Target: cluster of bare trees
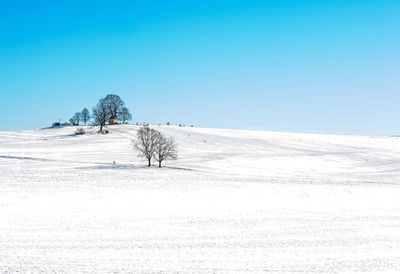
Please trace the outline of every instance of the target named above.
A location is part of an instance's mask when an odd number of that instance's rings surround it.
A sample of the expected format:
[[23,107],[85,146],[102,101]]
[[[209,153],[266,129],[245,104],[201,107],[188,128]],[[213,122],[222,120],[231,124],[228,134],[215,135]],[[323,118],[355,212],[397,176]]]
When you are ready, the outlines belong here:
[[104,98],[100,99],[97,105],[93,108],[92,117],[89,111],[86,107],[80,112],[75,113],[69,121],[72,125],[78,126],[82,124],[86,126],[90,121],[93,118],[92,124],[100,126],[100,132],[106,124],[116,124],[120,123],[125,124],[132,119],[132,115],[129,110],[125,105],[125,102],[118,95],[110,94]]
[[90,114],[89,110],[86,108],[85,108],[80,112],[75,113],[71,119],[70,118],[70,123],[73,125],[79,125],[82,123],[86,126],[91,117]]
[[173,138],[168,138],[158,131],[145,126],[141,127],[137,134],[137,138],[131,141],[134,147],[139,153],[139,157],[145,158],[148,162],[148,166],[151,166],[151,162],[153,158],[158,162],[158,166],[161,167],[163,161],[168,159],[177,160],[177,155],[176,144]]
[[93,114],[94,124],[100,126],[100,131],[102,131],[104,126],[108,123],[109,124],[117,124],[120,120],[124,125],[130,120],[132,120],[132,116],[129,110],[125,105],[124,101],[118,95],[110,94],[104,98],[100,99],[97,105],[93,109]]

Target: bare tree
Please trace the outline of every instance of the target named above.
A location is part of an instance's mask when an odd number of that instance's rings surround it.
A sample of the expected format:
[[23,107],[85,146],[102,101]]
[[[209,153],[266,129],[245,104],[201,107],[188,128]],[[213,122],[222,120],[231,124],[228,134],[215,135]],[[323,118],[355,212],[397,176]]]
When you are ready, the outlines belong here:
[[104,98],[104,102],[107,108],[107,110],[109,114],[109,119],[111,122],[109,123],[114,123],[114,121],[118,119],[118,116],[121,110],[121,108],[125,106],[125,103],[118,95],[110,94]]
[[147,159],[148,161],[148,166],[151,166],[151,160],[154,154],[154,153],[156,146],[157,140],[159,137],[159,132],[155,130],[148,127],[141,127],[137,134],[137,136],[136,140],[132,140],[135,149],[139,152],[139,156]]
[[108,110],[108,106],[105,100],[106,99],[100,99],[97,105],[94,107],[93,112],[94,124],[100,126],[100,131],[104,130],[103,129],[103,126],[105,126],[107,122],[110,118],[110,113]]
[[158,136],[157,136],[155,148],[154,153],[154,158],[158,161],[159,165],[160,168],[162,163],[162,162],[167,159],[177,160],[177,156],[176,145],[174,138],[167,138],[162,134],[158,132]]
[[127,107],[122,107],[119,113],[119,117],[123,124],[125,124],[128,122],[126,121],[132,120],[132,115]]
[[86,108],[84,108],[81,113],[81,117],[84,124],[86,126],[88,121],[89,121],[91,117],[90,114],[89,110]]
[[81,118],[81,113],[77,113],[79,112],[75,113],[73,117],[70,119],[70,123],[73,125],[79,125]]
[[78,112],[73,115],[75,116],[73,116],[76,122],[76,125],[79,125],[81,120],[81,114],[82,113]]

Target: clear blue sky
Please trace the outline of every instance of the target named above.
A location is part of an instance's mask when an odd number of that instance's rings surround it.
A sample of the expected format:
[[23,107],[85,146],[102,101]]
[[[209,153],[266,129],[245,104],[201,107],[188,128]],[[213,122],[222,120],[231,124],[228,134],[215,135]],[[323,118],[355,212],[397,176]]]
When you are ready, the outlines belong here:
[[39,1],[6,1],[0,1],[0,130],[43,128],[60,119],[67,121],[76,112],[85,107],[92,108],[100,98],[110,93],[119,94],[133,112],[134,122],[195,124],[195,126],[282,131],[372,135],[400,135],[400,0],[319,0],[207,1]]

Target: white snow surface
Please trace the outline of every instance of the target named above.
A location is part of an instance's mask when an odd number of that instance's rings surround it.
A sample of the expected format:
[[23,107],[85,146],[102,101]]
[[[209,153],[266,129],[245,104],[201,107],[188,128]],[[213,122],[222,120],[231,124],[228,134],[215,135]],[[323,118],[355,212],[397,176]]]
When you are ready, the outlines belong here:
[[400,273],[400,138],[326,135],[159,126],[152,127],[176,139],[179,152],[179,160],[166,162],[164,168],[146,167],[146,161],[137,157],[130,142],[140,127],[131,125],[109,126],[110,134],[97,134],[96,128],[86,127],[87,135],[74,136],[74,127],[53,128],[27,131],[0,132],[0,273]]

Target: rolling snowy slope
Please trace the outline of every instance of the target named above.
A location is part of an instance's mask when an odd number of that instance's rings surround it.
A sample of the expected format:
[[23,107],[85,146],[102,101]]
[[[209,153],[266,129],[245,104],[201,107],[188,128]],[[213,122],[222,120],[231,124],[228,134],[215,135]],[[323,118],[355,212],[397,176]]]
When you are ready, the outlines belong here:
[[146,167],[146,162],[138,158],[130,143],[139,126],[109,126],[111,134],[103,135],[88,127],[86,135],[76,136],[72,127],[0,133],[0,273],[28,272],[85,273],[152,273],[156,272],[177,273],[350,273],[355,272],[378,273],[400,273],[400,138],[326,135],[154,126],[158,130],[177,139],[180,160],[167,162],[164,168]]

